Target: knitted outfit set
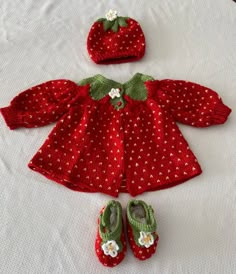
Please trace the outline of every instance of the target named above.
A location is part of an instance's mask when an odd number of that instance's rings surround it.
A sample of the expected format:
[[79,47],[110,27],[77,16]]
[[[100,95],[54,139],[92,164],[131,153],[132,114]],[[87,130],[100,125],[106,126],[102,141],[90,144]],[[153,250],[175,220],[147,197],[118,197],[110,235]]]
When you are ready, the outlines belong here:
[[[179,129],[177,122],[196,127],[205,127],[224,123],[231,111],[222,101],[218,94],[209,88],[188,81],[167,79],[163,80],[155,79],[151,76],[137,73],[126,83],[120,83],[98,74],[82,80],[77,83],[67,79],[59,79],[46,82],[23,91],[13,99],[8,107],[1,108],[1,113],[10,129],[40,127],[56,122],[55,126],[44,143],[29,163],[29,167],[50,179],[75,191],[90,192],[101,192],[116,197],[121,192],[129,192],[133,197],[147,191],[152,191],[170,187],[184,182],[202,173],[199,163]],[[92,60],[98,64],[111,64],[136,61],[143,57],[145,50],[145,38],[139,23],[132,18],[118,17],[116,12],[110,10],[105,18],[101,18],[92,25],[87,40],[87,49]],[[96,243],[96,252],[101,262],[107,266],[114,266],[123,260],[126,249],[124,226],[119,202],[112,199],[100,213],[98,233]],[[143,201],[132,200],[127,208],[127,218],[129,239],[131,247],[136,257],[142,260],[149,258],[155,251],[157,243],[156,224],[153,212]],[[115,219],[116,225],[112,225],[111,218]],[[141,219],[146,217],[146,222]]]

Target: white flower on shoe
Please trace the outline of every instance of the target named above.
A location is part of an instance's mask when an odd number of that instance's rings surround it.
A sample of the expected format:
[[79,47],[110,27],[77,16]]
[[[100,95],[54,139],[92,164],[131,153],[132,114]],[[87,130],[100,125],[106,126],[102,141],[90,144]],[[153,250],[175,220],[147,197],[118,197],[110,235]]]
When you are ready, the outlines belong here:
[[118,97],[122,96],[120,94],[120,90],[118,88],[114,89],[116,88],[112,88],[110,92],[108,93],[111,98],[114,99],[116,97],[120,98]]
[[117,251],[119,250],[119,246],[117,245],[116,241],[112,240],[110,240],[108,241],[102,245],[102,249],[105,255],[109,255],[114,258],[115,257],[116,257],[118,253]]
[[140,236],[138,240],[138,241],[141,246],[146,246],[144,247],[149,248],[152,244],[153,246],[154,241],[154,237],[153,237],[152,233],[148,232],[140,231]]
[[106,14],[106,18],[108,21],[112,21],[116,19],[118,15],[117,11],[116,10],[112,10],[110,9]]

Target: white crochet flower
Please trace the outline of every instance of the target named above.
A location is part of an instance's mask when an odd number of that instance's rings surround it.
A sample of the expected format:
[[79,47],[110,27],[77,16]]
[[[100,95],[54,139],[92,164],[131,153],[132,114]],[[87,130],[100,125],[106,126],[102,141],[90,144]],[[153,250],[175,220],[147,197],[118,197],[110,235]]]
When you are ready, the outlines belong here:
[[116,19],[118,15],[117,11],[116,10],[112,10],[110,9],[106,14],[106,18],[108,21],[112,21]]
[[108,241],[102,245],[102,249],[105,255],[109,255],[114,258],[115,257],[116,257],[118,253],[117,251],[119,250],[119,246],[117,245],[116,241],[112,240],[110,240]]
[[108,93],[111,98],[114,99],[116,97],[120,98],[118,97],[122,96],[120,94],[120,90],[118,88],[114,89],[116,88],[112,88],[110,92]]
[[141,246],[146,246],[144,247],[149,248],[152,244],[153,246],[154,241],[154,237],[153,237],[152,233],[148,232],[140,231],[140,236],[138,240],[138,241]]

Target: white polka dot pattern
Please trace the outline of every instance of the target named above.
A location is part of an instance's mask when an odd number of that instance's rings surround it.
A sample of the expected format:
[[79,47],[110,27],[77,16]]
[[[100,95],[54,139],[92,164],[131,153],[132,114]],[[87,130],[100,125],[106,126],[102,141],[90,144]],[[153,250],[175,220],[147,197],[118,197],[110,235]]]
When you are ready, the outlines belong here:
[[61,184],[78,191],[101,192],[117,197],[119,192],[129,192],[133,197],[145,191],[161,189],[179,184],[201,173],[201,168],[176,124],[176,121],[195,126],[202,127],[225,122],[230,112],[229,108],[223,104],[220,98],[214,91],[190,82],[169,80],[157,81],[149,81],[145,83],[148,93],[147,101],[136,101],[127,96],[125,97],[126,103],[124,108],[117,110],[110,104],[110,96],[108,95],[99,100],[93,100],[89,95],[89,85],[79,86],[68,80],[50,81],[23,92],[13,99],[10,106],[0,109],[9,127],[13,129],[20,126],[29,127],[42,126],[57,121],[58,122],[43,145],[33,158],[29,164],[30,168]]

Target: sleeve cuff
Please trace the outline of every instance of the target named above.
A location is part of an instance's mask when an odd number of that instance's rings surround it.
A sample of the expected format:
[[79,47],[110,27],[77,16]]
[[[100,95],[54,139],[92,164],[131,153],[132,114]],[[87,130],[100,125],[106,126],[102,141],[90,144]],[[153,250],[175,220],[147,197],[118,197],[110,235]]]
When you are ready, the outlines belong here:
[[21,123],[22,123],[22,119],[17,115],[16,111],[9,106],[10,107],[5,107],[0,109],[0,111],[7,125],[10,129],[15,129],[19,127],[20,127]]
[[221,103],[218,103],[215,108],[214,113],[213,119],[216,125],[217,124],[222,124],[226,122],[224,121],[226,121],[228,117],[231,112],[231,110],[228,106],[224,105],[221,101]]

